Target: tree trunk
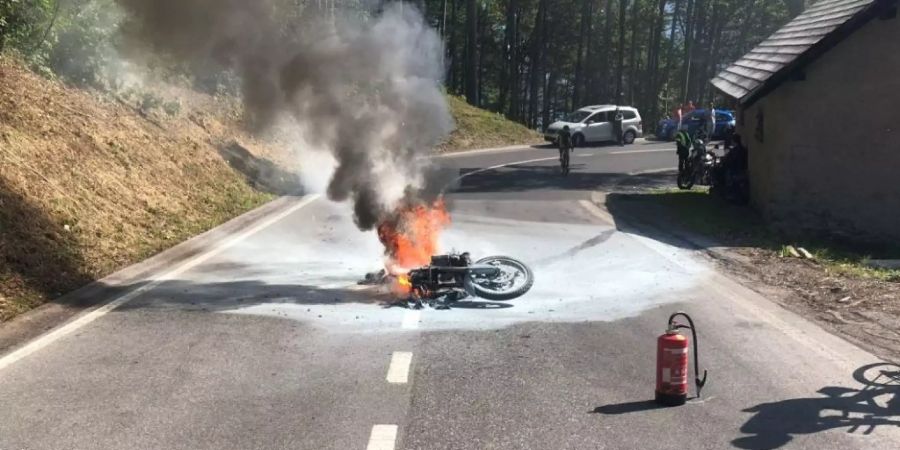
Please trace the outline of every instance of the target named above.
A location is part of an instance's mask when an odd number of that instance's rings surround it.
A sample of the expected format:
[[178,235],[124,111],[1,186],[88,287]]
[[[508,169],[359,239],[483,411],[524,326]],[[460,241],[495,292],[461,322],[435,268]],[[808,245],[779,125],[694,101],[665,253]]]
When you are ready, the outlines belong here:
[[515,43],[513,36],[515,29],[515,18],[517,6],[517,0],[507,0],[506,17],[504,35],[503,62],[502,72],[499,89],[498,111],[509,114],[507,105],[509,96],[512,91],[511,82],[513,75],[513,69],[514,65],[512,56]]
[[635,106],[637,90],[641,87],[638,78],[640,71],[639,62],[637,58],[638,46],[638,18],[640,14],[640,6],[641,2],[638,0],[633,0],[631,8],[631,36],[629,62],[629,73],[627,82],[628,94],[628,100],[629,106]]
[[549,73],[548,80],[544,90],[544,97],[541,126],[544,130],[550,124],[551,110],[555,109],[554,105],[557,80],[557,72],[552,68]]
[[659,119],[659,103],[658,98],[661,87],[659,81],[661,79],[660,68],[660,51],[663,29],[665,21],[665,9],[669,0],[659,0],[658,6],[655,14],[649,42],[645,83],[648,87],[648,91],[644,97],[644,103],[649,107],[648,114],[649,112],[648,123],[657,123]]
[[580,32],[578,42],[572,99],[572,103],[574,108],[581,103],[583,86],[585,77],[584,70],[584,59],[585,47],[589,45],[590,37],[590,32],[592,24],[593,16],[592,12],[593,0],[583,0],[582,7],[580,25]]
[[702,104],[704,100],[701,96],[702,86],[706,80],[703,79],[705,65],[708,58],[709,50],[708,21],[709,17],[708,12],[708,0],[696,0],[695,8],[696,22],[694,32],[695,36],[691,59],[692,63],[690,74],[689,92],[689,96]]
[[669,40],[667,50],[666,63],[666,67],[663,74],[664,78],[666,104],[664,105],[667,111],[669,108],[668,99],[671,99],[672,81],[674,80],[672,76],[676,66],[675,61],[675,44],[676,31],[678,28],[679,14],[684,0],[676,0],[675,3],[669,33]]
[[600,80],[599,101],[607,101],[615,97],[610,94],[611,89],[610,78],[612,65],[610,51],[612,47],[612,34],[615,14],[614,4],[614,0],[606,0],[606,14],[605,18],[603,42],[601,49],[601,68],[598,72]]
[[537,116],[539,105],[538,100],[544,77],[542,64],[546,32],[546,25],[545,21],[547,0],[539,0],[531,43],[531,56],[530,85],[528,120],[529,126],[533,128],[537,127]]
[[622,80],[624,72],[624,54],[626,22],[626,11],[628,0],[620,0],[620,5],[618,18],[619,22],[619,39],[617,49],[617,59],[615,88],[615,102],[617,105],[622,103],[623,98],[623,89]]
[[681,96],[683,104],[687,102],[689,94],[688,90],[690,81],[690,74],[692,61],[694,38],[694,14],[695,0],[688,0],[687,6],[687,10],[684,17],[685,22],[684,49],[684,61],[681,82]]
[[459,88],[461,83],[459,79],[459,67],[461,63],[458,50],[459,43],[458,34],[458,18],[459,0],[452,0],[451,7],[451,22],[449,44],[448,43],[449,51],[450,67],[448,73],[448,86],[451,93],[458,94],[463,91]]
[[476,105],[483,108],[485,104],[484,94],[485,76],[486,71],[485,56],[489,48],[489,43],[486,38],[487,34],[486,30],[487,18],[487,12],[485,8],[479,7],[478,29],[479,43],[478,50],[477,79],[476,83],[477,87],[477,94]]
[[522,65],[520,59],[520,42],[519,33],[521,21],[521,15],[518,6],[517,0],[515,0],[517,4],[514,21],[514,30],[512,34],[512,46],[510,55],[511,65],[510,92],[510,115],[513,119],[521,122],[523,117],[521,110],[522,101],[521,103],[522,94],[521,90],[522,82]]
[[478,90],[477,81],[478,69],[477,64],[478,60],[477,53],[477,40],[478,36],[477,30],[478,2],[475,0],[467,0],[466,17],[466,52],[465,81],[465,90],[467,101],[471,104],[476,105],[478,101]]

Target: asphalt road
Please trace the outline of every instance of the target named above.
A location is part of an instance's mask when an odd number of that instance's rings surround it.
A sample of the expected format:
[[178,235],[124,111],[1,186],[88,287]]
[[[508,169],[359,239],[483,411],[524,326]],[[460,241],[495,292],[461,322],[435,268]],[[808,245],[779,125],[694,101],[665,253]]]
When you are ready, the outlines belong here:
[[[669,184],[675,151],[670,145],[641,143],[633,146],[578,149],[569,178],[559,176],[554,148],[534,148],[455,155],[439,160],[445,174],[466,174],[449,196],[454,223],[443,238],[444,249],[515,256],[531,264],[538,279],[529,295],[507,304],[470,302],[448,311],[391,307],[386,297],[355,286],[362,275],[381,266],[381,248],[374,235],[356,232],[346,207],[312,197],[281,200],[230,236],[206,237],[207,245],[149,273],[133,277],[103,299],[109,306],[85,312],[69,323],[0,355],[0,449],[713,449],[893,449],[900,448],[900,387],[879,371],[896,370],[863,351],[717,273],[713,264],[695,251],[668,238],[636,229],[605,210],[600,192]],[[691,312],[700,330],[700,363],[711,375],[702,397],[680,408],[660,409],[653,406],[655,338],[663,332],[669,313],[681,309]]]

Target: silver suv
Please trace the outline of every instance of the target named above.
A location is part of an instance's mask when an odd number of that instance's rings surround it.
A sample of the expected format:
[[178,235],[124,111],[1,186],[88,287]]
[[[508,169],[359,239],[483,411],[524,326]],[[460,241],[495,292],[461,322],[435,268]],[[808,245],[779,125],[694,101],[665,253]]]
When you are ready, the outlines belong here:
[[[545,141],[556,143],[557,136],[564,126],[569,126],[574,145],[579,146],[589,142],[603,142],[616,141],[613,130],[613,121],[617,107],[616,105],[585,106],[562,120],[551,124],[544,133]],[[618,109],[622,111],[624,117],[623,126],[624,141],[627,145],[632,143],[643,134],[641,116],[636,108],[619,105]]]

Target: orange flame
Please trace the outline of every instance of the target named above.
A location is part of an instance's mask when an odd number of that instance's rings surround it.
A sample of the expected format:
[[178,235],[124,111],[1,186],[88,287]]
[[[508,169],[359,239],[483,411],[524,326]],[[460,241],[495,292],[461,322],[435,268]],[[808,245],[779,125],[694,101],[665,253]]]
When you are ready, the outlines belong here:
[[432,204],[420,203],[407,204],[401,207],[390,217],[382,222],[377,229],[379,238],[385,247],[387,273],[398,276],[395,290],[399,293],[408,294],[411,289],[411,284],[406,274],[409,270],[424,266],[429,264],[432,256],[438,253],[440,233],[450,224],[450,217],[443,201],[440,200]]
[[397,275],[395,286],[394,284],[394,292],[400,295],[409,295],[412,291],[412,283],[409,276],[405,274]]

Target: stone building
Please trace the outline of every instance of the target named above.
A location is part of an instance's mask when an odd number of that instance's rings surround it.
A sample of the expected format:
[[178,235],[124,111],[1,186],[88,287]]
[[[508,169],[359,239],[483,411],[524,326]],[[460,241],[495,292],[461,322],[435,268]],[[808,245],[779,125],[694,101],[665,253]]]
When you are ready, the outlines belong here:
[[711,82],[739,104],[738,130],[748,147],[752,203],[770,222],[795,231],[818,231],[866,240],[900,243],[900,21],[897,17],[898,0],[820,0],[749,53],[715,77]]

